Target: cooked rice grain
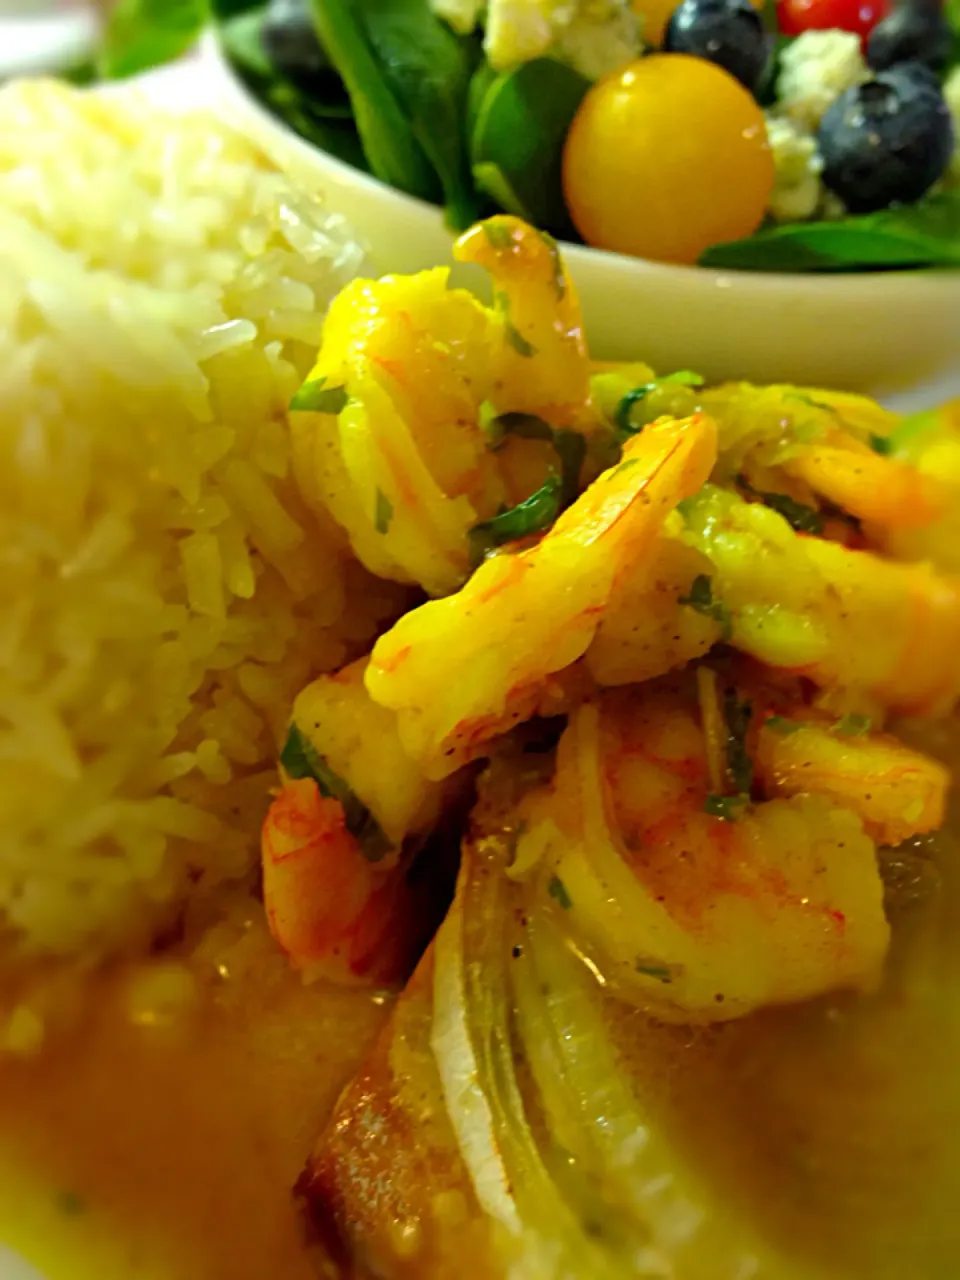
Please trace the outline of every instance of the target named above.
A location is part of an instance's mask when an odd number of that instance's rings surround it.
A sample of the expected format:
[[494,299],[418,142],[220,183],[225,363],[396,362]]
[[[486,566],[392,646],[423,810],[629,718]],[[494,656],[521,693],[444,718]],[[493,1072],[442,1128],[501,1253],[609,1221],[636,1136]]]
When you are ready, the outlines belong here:
[[333,667],[389,606],[384,595],[350,563],[332,527],[320,527],[300,501],[292,477],[286,405],[312,361],[325,304],[361,264],[362,253],[342,220],[296,189],[252,146],[206,117],[164,117],[129,92],[102,100],[49,82],[13,84],[0,93],[0,938],[4,962],[54,955],[95,957],[143,940],[170,919],[187,888],[200,895],[250,871],[277,744],[292,696],[314,672]]

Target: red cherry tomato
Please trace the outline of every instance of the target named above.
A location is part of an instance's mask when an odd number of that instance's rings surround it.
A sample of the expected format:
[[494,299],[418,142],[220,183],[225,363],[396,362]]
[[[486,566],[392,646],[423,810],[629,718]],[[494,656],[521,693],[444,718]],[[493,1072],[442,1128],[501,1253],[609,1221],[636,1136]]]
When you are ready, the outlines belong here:
[[784,35],[795,36],[807,30],[819,30],[837,28],[855,33],[865,40],[877,22],[889,12],[891,0],[778,0],[777,15],[779,28]]

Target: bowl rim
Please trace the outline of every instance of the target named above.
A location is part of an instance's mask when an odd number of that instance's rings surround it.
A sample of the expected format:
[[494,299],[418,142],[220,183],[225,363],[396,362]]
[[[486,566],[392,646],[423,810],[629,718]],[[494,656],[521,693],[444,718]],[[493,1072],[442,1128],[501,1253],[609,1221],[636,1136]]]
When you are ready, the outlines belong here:
[[[891,284],[941,289],[960,286],[960,268],[923,268],[822,273],[764,272],[663,263],[562,240],[558,242],[566,260],[590,270],[611,271],[639,280],[652,278],[687,289],[694,280],[706,287],[749,289],[801,295],[812,292],[844,296],[864,291],[886,293]],[[198,46],[200,67],[219,76],[222,85],[241,97],[264,125],[269,125],[286,136],[288,142],[319,160],[331,176],[381,201],[389,200],[422,219],[430,218],[438,222],[453,241],[458,234],[446,226],[443,207],[407,193],[342,160],[302,136],[257,98],[225,55],[216,27],[210,24],[204,32]]]

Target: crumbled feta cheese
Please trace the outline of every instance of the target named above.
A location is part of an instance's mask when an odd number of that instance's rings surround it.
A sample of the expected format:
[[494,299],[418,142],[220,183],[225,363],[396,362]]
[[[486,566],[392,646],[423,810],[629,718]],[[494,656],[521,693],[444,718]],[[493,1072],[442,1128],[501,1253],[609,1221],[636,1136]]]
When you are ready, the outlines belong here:
[[767,112],[766,119],[767,133],[775,168],[774,185],[769,204],[769,212],[776,221],[785,222],[806,220],[814,216],[820,204],[823,192],[820,177],[823,165],[814,136],[788,118]]
[[860,39],[856,34],[836,29],[805,31],[784,49],[776,88],[777,105],[784,114],[807,129],[816,130],[825,112],[841,93],[869,79],[869,71],[862,55]]
[[460,33],[471,32],[482,19],[485,27],[484,47],[490,66],[499,71],[546,54],[560,58],[593,80],[638,55],[641,50],[640,23],[632,11],[630,0],[486,0],[430,0],[432,10]]
[[541,56],[550,47],[555,37],[553,11],[557,6],[550,0],[489,0],[485,31],[484,48],[489,62],[497,71]]
[[455,31],[461,34],[468,34],[474,30],[480,15],[485,7],[485,0],[430,0],[430,7],[435,14],[446,21]]
[[581,10],[561,32],[554,48],[551,53],[572,66],[590,80],[595,80],[637,57],[642,52],[641,24],[627,0],[615,0],[602,6],[581,4]]
[[944,97],[953,118],[955,135],[953,154],[944,181],[951,186],[960,186],[960,67],[955,67],[948,76],[943,86]]

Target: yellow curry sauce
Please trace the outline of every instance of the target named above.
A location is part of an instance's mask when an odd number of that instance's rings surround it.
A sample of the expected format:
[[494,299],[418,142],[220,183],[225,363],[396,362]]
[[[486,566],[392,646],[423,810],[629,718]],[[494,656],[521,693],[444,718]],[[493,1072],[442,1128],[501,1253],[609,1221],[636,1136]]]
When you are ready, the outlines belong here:
[[[45,1055],[0,1067],[0,1240],[21,1252],[51,1280],[313,1280],[325,1262],[306,1250],[289,1191],[341,1087],[361,1060],[386,1015],[387,1001],[367,991],[302,985],[254,928],[242,972],[211,982],[173,1011],[132,999],[127,978],[104,979],[97,1011],[86,1030]],[[616,1034],[654,1117],[729,1210],[752,1216],[795,1274],[862,1280],[953,1280],[960,1272],[960,1077],[960,818],[955,805],[947,828],[896,853],[900,866],[887,871],[895,942],[883,991],[868,997],[832,997],[704,1029],[659,1026],[637,1012],[617,1007]],[[940,755],[953,757],[952,730],[940,727]]]
[[86,1031],[37,1059],[7,1063],[0,1070],[0,1241],[22,1254],[50,1280],[268,1280],[316,1280],[318,1259],[307,1254],[290,1190],[339,1091],[367,1049],[386,1012],[386,1001],[367,990],[302,985],[298,977],[279,969],[264,938],[261,964],[253,964],[243,977],[204,986],[179,1008],[151,1010],[148,1002],[131,1000],[128,979],[114,977],[101,983],[97,1011]]

